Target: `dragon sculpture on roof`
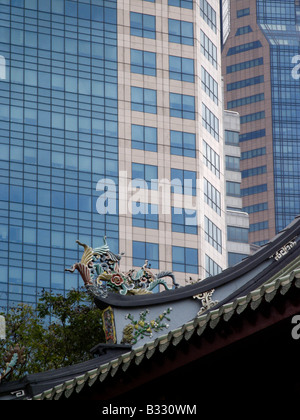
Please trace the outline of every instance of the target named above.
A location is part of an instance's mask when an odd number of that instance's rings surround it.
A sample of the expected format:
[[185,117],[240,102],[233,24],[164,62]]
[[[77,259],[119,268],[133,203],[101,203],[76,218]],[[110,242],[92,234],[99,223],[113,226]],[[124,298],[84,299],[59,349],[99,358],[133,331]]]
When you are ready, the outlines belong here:
[[172,272],[164,271],[155,274],[149,269],[148,260],[145,260],[145,264],[137,271],[133,269],[125,273],[121,272],[119,265],[123,254],[116,254],[110,251],[105,236],[101,247],[93,248],[77,240],[78,245],[83,247],[84,251],[80,262],[75,263],[72,267],[64,270],[73,273],[76,269],[80,274],[88,292],[94,296],[102,297],[107,297],[108,292],[116,292],[122,295],[131,294],[143,294],[152,293],[153,289],[158,285],[162,285],[166,290],[170,290],[165,280],[166,277],[170,277],[175,288],[179,287]]

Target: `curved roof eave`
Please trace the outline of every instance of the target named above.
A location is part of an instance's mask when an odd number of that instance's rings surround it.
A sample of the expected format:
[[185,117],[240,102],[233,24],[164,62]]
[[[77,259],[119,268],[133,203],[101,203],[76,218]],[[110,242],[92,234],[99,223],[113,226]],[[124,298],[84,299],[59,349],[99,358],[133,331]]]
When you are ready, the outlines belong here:
[[[106,298],[95,297],[95,303],[102,309],[108,306],[119,307],[139,307],[176,301],[194,296],[210,289],[215,289],[230,282],[233,282],[242,276],[252,271],[257,270],[258,266],[269,259],[282,247],[290,241],[300,236],[300,214],[284,229],[280,232],[271,240],[257,251],[236,265],[226,269],[217,275],[205,279],[195,284],[168,291],[164,291],[160,293],[141,295],[123,295],[110,292]],[[277,262],[275,259],[266,270],[262,270],[259,274],[253,276],[249,282],[245,286],[247,290],[252,285],[256,286],[267,281],[266,274],[279,270],[282,262],[280,258]],[[293,254],[300,251],[298,242],[297,245],[293,250]]]

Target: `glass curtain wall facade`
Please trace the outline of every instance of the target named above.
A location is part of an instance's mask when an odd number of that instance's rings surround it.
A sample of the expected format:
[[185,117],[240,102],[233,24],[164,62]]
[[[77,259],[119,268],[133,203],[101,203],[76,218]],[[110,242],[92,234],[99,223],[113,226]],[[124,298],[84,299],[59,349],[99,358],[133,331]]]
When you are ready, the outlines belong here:
[[[82,254],[76,243],[77,239],[93,247],[101,246],[104,234],[112,251],[125,253],[121,262],[123,271],[143,265],[146,258],[154,270],[175,272],[177,280],[184,284],[191,274],[195,281],[226,267],[226,239],[223,148],[223,117],[219,3],[215,1],[161,0],[0,0],[0,248],[0,307],[6,307],[22,301],[35,303],[42,289],[63,292],[82,284],[77,275],[63,272],[65,268],[80,260]],[[115,200],[113,207],[98,206],[98,199],[104,195]],[[108,194],[113,184],[116,197]],[[141,182],[136,190],[132,180]]]
[[0,307],[6,307],[22,301],[34,303],[40,290],[45,289],[61,292],[78,286],[78,276],[65,275],[64,269],[80,259],[76,239],[93,246],[97,246],[105,233],[110,239],[111,249],[118,250],[118,215],[100,215],[95,210],[95,201],[99,195],[95,187],[100,178],[109,177],[118,182],[118,153],[117,34],[117,1],[12,0],[0,0],[0,54],[5,58],[6,77],[0,81],[0,248]]
[[300,75],[296,65],[300,60],[299,52],[300,42],[300,3],[295,0],[276,1],[272,0],[257,0],[257,21],[270,45],[270,64],[272,108],[273,144],[274,172],[275,210],[276,231],[279,231],[289,224],[300,211],[300,145],[299,141],[300,135]]
[[225,108],[239,112],[241,116],[241,131],[240,135],[242,180],[241,189],[244,210],[249,212],[250,218],[249,241],[256,245],[262,245],[288,224],[300,213],[299,150],[300,118],[299,109],[300,105],[299,42],[299,21],[300,13],[298,0],[246,0],[242,3],[231,0],[231,32],[222,50],[224,83]]

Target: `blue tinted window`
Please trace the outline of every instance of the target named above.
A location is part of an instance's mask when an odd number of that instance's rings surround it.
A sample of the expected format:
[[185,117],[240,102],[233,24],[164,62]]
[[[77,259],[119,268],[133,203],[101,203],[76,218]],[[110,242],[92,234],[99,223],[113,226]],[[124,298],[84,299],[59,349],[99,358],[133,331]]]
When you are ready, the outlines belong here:
[[179,43],[181,44],[190,45],[194,45],[193,24],[194,23],[182,21],[181,20],[169,19],[169,42]]
[[145,181],[149,189],[152,189],[157,190],[158,186],[157,184],[158,176],[158,170],[157,166],[152,165],[148,165],[136,163],[132,163],[132,179],[141,179]]
[[262,185],[257,185],[255,186],[242,189],[241,190],[241,195],[242,197],[254,194],[256,194],[267,191],[267,184],[260,184]]
[[205,216],[204,218],[205,224],[204,228],[205,230],[205,238],[218,252],[222,254],[222,232],[210,219]]
[[219,120],[207,106],[203,103],[202,106],[202,124],[205,129],[218,141],[219,141]]
[[217,31],[217,25],[216,12],[209,3],[205,0],[200,0],[200,15],[216,34]]
[[252,30],[251,26],[247,25],[248,26],[244,26],[237,29],[235,36],[237,36],[252,32],[254,31]]
[[131,35],[136,36],[154,39],[156,38],[156,20],[155,16],[144,14],[132,12],[130,14],[130,25]]
[[183,7],[181,8],[193,9],[193,0],[168,0],[168,5],[170,6]]
[[210,40],[208,36],[201,30],[201,52],[214,67],[217,68],[217,48],[214,43]]
[[172,207],[172,231],[174,232],[178,232],[192,234],[196,234],[198,233],[197,222],[197,215],[195,210],[191,210],[179,208]]
[[242,261],[245,258],[249,256],[247,254],[243,254],[237,253],[228,252],[228,266],[230,267],[235,265]]
[[240,18],[244,16],[250,15],[250,8],[245,8],[243,9],[237,10],[237,18]]
[[156,90],[136,87],[131,87],[131,109],[134,111],[138,111],[148,113],[156,114],[157,110],[156,105],[157,107],[157,103]]
[[[7,68],[7,80],[1,84],[2,98],[0,107],[1,133],[0,159],[3,173],[0,182],[0,201],[2,205],[0,225],[0,234],[2,250],[0,272],[6,269],[5,281],[12,292],[13,282],[18,279],[18,288],[8,295],[0,294],[0,307],[22,301],[36,303],[40,287],[51,287],[55,294],[80,285],[78,276],[74,277],[64,273],[64,268],[74,262],[73,257],[80,249],[74,240],[79,239],[93,246],[100,246],[99,239],[106,234],[111,248],[118,253],[118,217],[114,215],[99,215],[96,210],[96,202],[98,195],[95,191],[95,183],[99,178],[112,177],[118,183],[118,153],[117,52],[116,1],[64,0],[0,0],[2,7],[0,37],[3,47],[3,53],[10,62]],[[9,239],[11,255],[18,255],[18,269],[8,267],[16,265],[7,253]],[[11,57],[6,55],[8,42],[12,42]],[[146,53],[143,66],[148,67],[149,58]],[[37,263],[41,276],[36,275]],[[10,28],[5,26],[5,22],[11,22]],[[145,31],[149,23],[145,18]],[[91,216],[93,227],[92,231],[90,226]],[[51,67],[47,64],[51,58]],[[47,268],[44,262],[47,258]]]
[[170,116],[179,118],[195,120],[195,98],[194,96],[172,93],[170,93]]
[[201,66],[201,80],[202,88],[211,99],[217,104],[218,104],[218,84],[212,76],[206,71],[204,67]]
[[207,255],[205,255],[205,267],[206,275],[209,276],[213,276],[219,274],[222,270],[222,268],[211,258]]
[[75,17],[77,17],[77,2],[73,2],[73,1],[66,0],[65,3],[65,12],[66,16]]
[[226,181],[226,195],[228,196],[239,197],[241,196],[240,183],[236,182],[228,181]]
[[144,75],[156,76],[156,54],[152,52],[144,51],[133,49],[131,49],[131,72],[133,73],[146,74]]
[[150,243],[137,241],[133,241],[132,245],[133,247],[132,251],[133,257],[133,264],[134,266],[141,267],[145,264],[145,260],[148,260],[148,265],[149,265],[154,269],[158,269],[159,267],[159,245],[155,243]]
[[157,150],[157,128],[138,125],[132,124],[131,128],[131,140],[132,148],[137,149],[156,152]]
[[262,65],[263,63],[263,57],[262,57],[246,61],[228,66],[226,68],[226,73],[229,74],[238,71]]
[[258,40],[256,41],[255,41],[243,44],[233,47],[229,48],[228,53],[227,51],[227,56],[238,54],[243,52],[262,47],[262,45],[260,41]]
[[196,156],[196,136],[194,133],[190,133],[171,130],[170,132],[170,136],[171,154],[189,157],[195,158]]
[[171,179],[172,185],[171,192],[173,193],[180,194],[184,194],[196,196],[196,172],[192,171],[171,168]]
[[198,250],[194,248],[188,248],[184,247],[172,246],[172,267],[173,271],[176,271],[186,273],[191,273],[198,274]]
[[159,227],[158,206],[154,204],[144,203],[138,203],[134,202],[132,207],[132,225],[138,227],[153,229],[158,229]]
[[194,61],[195,60],[186,58],[174,56],[169,56],[169,77],[172,79],[194,83]]
[[227,109],[231,109],[237,107],[247,105],[253,103],[259,102],[264,100],[264,93],[258,93],[260,94],[253,95],[246,97],[230,101],[227,102]]
[[265,111],[260,111],[258,112],[241,116],[240,120],[241,124],[242,124],[258,120],[266,118],[265,117]]
[[245,228],[238,227],[234,226],[227,226],[227,238],[229,241],[245,243],[248,243],[248,235],[249,229]]

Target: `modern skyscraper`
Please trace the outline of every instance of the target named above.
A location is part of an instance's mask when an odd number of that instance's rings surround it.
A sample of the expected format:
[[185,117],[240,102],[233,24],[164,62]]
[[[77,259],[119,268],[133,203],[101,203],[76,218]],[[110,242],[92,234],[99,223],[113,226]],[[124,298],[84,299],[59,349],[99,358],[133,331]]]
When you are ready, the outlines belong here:
[[224,148],[225,152],[225,169],[226,191],[226,210],[227,232],[227,250],[228,266],[232,266],[238,263],[250,254],[249,236],[249,215],[242,210],[242,199],[240,195],[241,174],[240,169],[240,147],[239,143],[240,123],[240,116],[237,112],[224,110],[224,128],[225,136],[224,140],[225,144]]
[[242,182],[241,191],[244,210],[250,214],[250,242],[260,245],[270,239],[290,222],[300,211],[300,169],[299,165],[300,149],[299,143],[300,129],[300,116],[299,31],[300,7],[298,0],[260,0],[254,1],[246,0],[242,2],[232,0],[230,6],[231,11],[230,34],[226,41],[222,52],[225,96],[225,108],[238,111],[241,116],[241,133],[240,137]]
[[186,274],[196,279],[212,274],[211,267],[226,268],[226,233],[224,197],[223,134],[223,107],[221,89],[220,15],[218,2],[202,0],[198,3],[188,0],[117,0],[0,0],[0,53],[1,57],[0,104],[0,248],[0,307],[19,302],[36,302],[38,292],[43,289],[62,292],[78,285],[79,279],[63,270],[82,256],[75,239],[95,247],[101,245],[104,234],[113,252],[125,252],[122,262],[123,269],[142,266],[147,258],[153,269],[172,270],[183,284]]

